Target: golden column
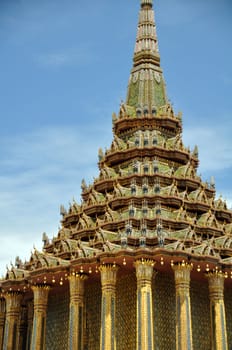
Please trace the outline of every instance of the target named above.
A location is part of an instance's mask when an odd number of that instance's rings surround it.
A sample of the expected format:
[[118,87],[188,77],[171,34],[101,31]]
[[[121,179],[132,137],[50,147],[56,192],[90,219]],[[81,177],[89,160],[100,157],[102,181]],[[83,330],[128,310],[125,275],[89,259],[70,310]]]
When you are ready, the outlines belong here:
[[193,350],[192,335],[191,307],[190,296],[190,274],[192,269],[192,265],[187,263],[181,263],[173,266],[173,268],[175,275],[176,299],[176,350]]
[[101,315],[101,329],[100,346],[100,350],[116,350],[116,332],[115,321],[116,287],[116,279],[118,268],[115,264],[104,264],[106,265],[101,265],[99,269],[101,273],[102,294]]
[[137,282],[137,345],[136,350],[154,350],[154,341],[153,314],[152,291],[152,280],[154,273],[154,261],[150,260],[141,260],[137,260],[135,263]]
[[70,300],[69,323],[69,350],[83,350],[84,328],[84,281],[87,279],[87,275],[81,274],[73,274],[69,276],[70,292]]
[[3,343],[4,332],[5,316],[5,299],[1,297],[0,298],[0,349],[2,349]]
[[33,327],[31,345],[30,349],[33,350],[45,350],[45,346],[46,326],[46,317],[47,309],[48,295],[50,290],[50,286],[46,285],[34,285],[36,286],[32,286],[32,288],[34,295],[34,308]]
[[21,306],[22,294],[17,292],[9,292],[4,295],[6,302],[6,315],[5,326],[4,335],[3,350],[13,350],[13,349],[17,350],[18,348],[18,341],[19,319]]
[[225,278],[223,273],[217,271],[217,272],[208,273],[207,275],[209,284],[210,307],[211,321],[211,328],[212,336],[211,338],[212,342],[211,346],[212,350],[227,350],[228,348],[227,340],[226,321],[225,315],[224,294],[224,278]]

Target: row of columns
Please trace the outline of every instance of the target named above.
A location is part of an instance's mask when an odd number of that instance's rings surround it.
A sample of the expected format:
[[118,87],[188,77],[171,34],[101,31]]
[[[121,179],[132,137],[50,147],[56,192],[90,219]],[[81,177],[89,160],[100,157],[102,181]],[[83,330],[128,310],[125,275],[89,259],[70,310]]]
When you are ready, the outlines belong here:
[[[153,331],[153,325],[152,280],[156,272],[154,272],[154,262],[151,260],[139,260],[135,262],[137,282],[137,333],[136,350],[155,350]],[[184,263],[173,265],[175,278],[176,296],[176,350],[193,350],[191,311],[190,288],[190,275],[192,268],[191,264]],[[116,298],[116,284],[118,267],[114,265],[109,264],[100,266],[102,290],[101,325],[100,350],[116,350],[115,310]],[[207,275],[209,283],[210,308],[211,320],[212,339],[211,350],[228,350],[224,300],[224,275],[218,272],[214,272]],[[81,287],[81,306],[84,302],[83,297],[83,281]],[[83,325],[82,326],[79,321],[73,329],[82,329]],[[76,333],[70,327],[70,338]],[[83,343],[79,343],[78,349],[83,350]],[[81,279],[77,274],[76,279]]]
[[[191,306],[190,301],[190,273],[193,267],[189,264],[184,263],[175,265],[173,267],[175,274],[176,298],[176,350],[193,350],[192,335]],[[224,275],[217,271],[212,273],[208,273],[207,275],[209,286],[211,328],[211,350],[228,350],[226,322],[224,298]]]
[[[137,341],[136,350],[155,350],[153,324],[152,280],[154,276],[154,262],[151,260],[142,260],[135,261],[137,284]],[[173,266],[175,278],[176,294],[176,350],[193,350],[192,334],[190,288],[190,275],[192,267],[190,264],[182,263]],[[105,264],[100,267],[102,291],[101,320],[100,350],[116,350],[116,326],[115,322],[116,300],[116,286],[118,267],[114,264]],[[4,299],[0,297],[0,349],[7,350],[17,350],[24,339],[22,339],[24,332],[20,332],[20,317],[22,294],[15,292],[10,292],[4,295]],[[224,275],[218,272],[208,273],[210,304],[212,339],[211,350],[228,350],[224,300]],[[71,274],[69,278],[70,288],[69,333],[69,350],[77,349],[84,350],[84,284],[87,276],[83,274]],[[34,295],[34,311],[29,312],[28,317],[27,340],[27,350],[45,350],[46,314],[48,300],[48,296],[50,288],[48,285],[38,285],[32,287]]]

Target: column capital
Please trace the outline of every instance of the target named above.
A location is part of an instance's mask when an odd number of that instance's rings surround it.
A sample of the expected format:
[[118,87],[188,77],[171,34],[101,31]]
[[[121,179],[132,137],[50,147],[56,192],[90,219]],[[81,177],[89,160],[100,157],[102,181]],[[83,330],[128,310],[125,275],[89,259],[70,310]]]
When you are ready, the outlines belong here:
[[34,296],[34,310],[37,311],[41,311],[46,313],[47,304],[48,300],[48,295],[51,288],[49,285],[32,285],[31,288],[33,292]]
[[181,262],[183,263],[178,263],[173,265],[172,268],[174,271],[177,277],[181,279],[181,280],[184,279],[188,280],[191,272],[193,268],[192,264],[188,263]]
[[78,274],[74,273],[69,276],[70,300],[70,302],[73,303],[83,303],[84,289],[84,284],[85,280],[89,277],[85,274]]
[[70,274],[68,278],[70,280],[81,280],[85,281],[84,280],[88,279],[89,276],[85,273],[77,273],[74,272],[70,273]]
[[103,273],[106,272],[106,273],[113,272],[117,272],[119,268],[119,266],[115,264],[108,263],[106,264],[101,264],[99,267],[99,271]]
[[109,289],[109,292],[112,287],[115,288],[116,282],[116,278],[119,267],[120,266],[118,266],[114,264],[102,264],[99,268],[99,270],[101,274],[101,278],[102,290]]
[[51,288],[51,286],[47,284],[34,284],[36,285],[32,285],[31,288],[32,289],[34,293],[43,293],[41,294],[48,292],[49,292],[49,291]]
[[190,274],[192,270],[193,267],[192,264],[186,263],[180,263],[172,265],[172,269],[174,270],[175,276],[175,280],[176,288],[178,289],[183,288],[188,290],[189,289],[190,281]]
[[22,293],[18,292],[15,292],[11,291],[13,292],[8,292],[4,294],[4,297],[6,301],[6,311],[7,313],[11,312],[15,312],[14,311],[18,313],[20,309],[21,303],[23,297]]
[[146,283],[147,282],[149,282],[150,283],[155,272],[156,275],[156,271],[154,271],[155,262],[153,260],[147,259],[139,259],[134,262],[134,265],[136,269],[136,274],[137,280],[138,282],[142,281]]
[[206,277],[208,278],[210,299],[211,298],[214,299],[223,299],[224,297],[224,284],[225,276],[222,272],[216,271],[215,272],[211,272],[207,273]]
[[72,273],[68,278],[70,285],[77,285],[82,284],[87,278],[88,280],[88,276],[87,274],[77,273]]

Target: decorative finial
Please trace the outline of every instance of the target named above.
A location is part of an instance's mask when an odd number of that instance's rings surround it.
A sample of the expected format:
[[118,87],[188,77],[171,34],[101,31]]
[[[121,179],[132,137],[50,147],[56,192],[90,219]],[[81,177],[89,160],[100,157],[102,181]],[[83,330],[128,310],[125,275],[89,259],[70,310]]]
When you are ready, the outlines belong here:
[[197,159],[199,154],[198,150],[198,148],[197,144],[194,148],[193,153],[193,157],[194,155]]
[[49,239],[46,233],[47,232],[43,232],[42,236],[42,240],[44,244],[44,246],[48,245],[49,243]]
[[141,0],[141,5],[142,7],[148,5],[153,6],[153,0]]
[[60,214],[64,216],[68,213],[67,212],[64,206],[65,205],[60,205]]
[[15,264],[16,268],[20,269],[18,268],[22,267],[23,264],[22,261],[19,257],[18,255],[15,259]]
[[214,176],[211,176],[210,183],[211,187],[214,188],[215,188],[215,180]]
[[84,179],[82,179],[81,186],[82,191],[85,192],[87,189],[87,185]]
[[102,149],[103,148],[99,148],[98,153],[98,158],[100,162],[104,157],[104,153]]

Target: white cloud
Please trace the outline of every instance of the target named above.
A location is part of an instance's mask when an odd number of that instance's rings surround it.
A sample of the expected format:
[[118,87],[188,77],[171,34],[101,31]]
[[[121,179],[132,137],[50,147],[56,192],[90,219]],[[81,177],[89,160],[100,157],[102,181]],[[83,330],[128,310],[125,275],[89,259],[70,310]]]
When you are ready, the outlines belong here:
[[212,123],[207,126],[204,125],[200,126],[188,127],[190,126],[184,128],[184,143],[191,146],[193,148],[196,143],[199,149],[200,167],[200,171],[205,172],[212,172],[212,176],[214,171],[221,171],[232,167],[232,151],[231,132],[232,128],[229,122],[224,122],[220,123],[220,118],[217,125],[212,119]]
[[52,53],[50,54],[40,54],[42,55],[38,56],[38,60],[41,64],[46,65],[53,65],[58,66],[63,65],[69,63],[70,63],[71,58],[69,55],[62,53]]
[[[89,63],[89,60],[92,59],[92,55],[86,47],[80,47],[77,49],[71,49],[73,48],[61,49],[60,51],[54,52],[48,52],[38,53],[34,55],[34,59],[37,64],[41,66],[50,67],[58,67],[70,65],[77,65]],[[95,58],[96,60],[96,55]]]
[[[85,177],[88,182],[92,180],[92,176],[97,175],[97,152],[99,140],[91,136],[91,130],[88,131],[88,141],[85,137],[87,131],[82,129],[56,127],[56,128],[41,129],[16,138],[6,138],[0,140],[0,165],[1,169],[0,180],[0,219],[1,223],[0,232],[0,276],[5,270],[5,266],[18,255],[23,259],[29,257],[33,244],[40,248],[42,232],[47,232],[50,237],[57,234],[60,219],[59,210],[59,204],[67,204],[74,198],[79,201],[81,179]],[[104,126],[97,126],[93,132],[104,133]]]
[[183,135],[184,143],[187,147],[189,145],[192,149],[197,144],[199,151],[199,159],[200,161],[198,173],[201,175],[203,180],[209,181],[211,176],[214,176],[216,180],[216,195],[217,199],[221,194],[224,200],[226,200],[228,208],[232,208],[232,199],[231,182],[228,180],[230,171],[232,170],[232,149],[231,132],[232,128],[230,119],[222,117],[217,119],[212,119],[212,122],[206,126],[201,122],[201,126],[195,126],[199,121],[193,126],[185,126]]

